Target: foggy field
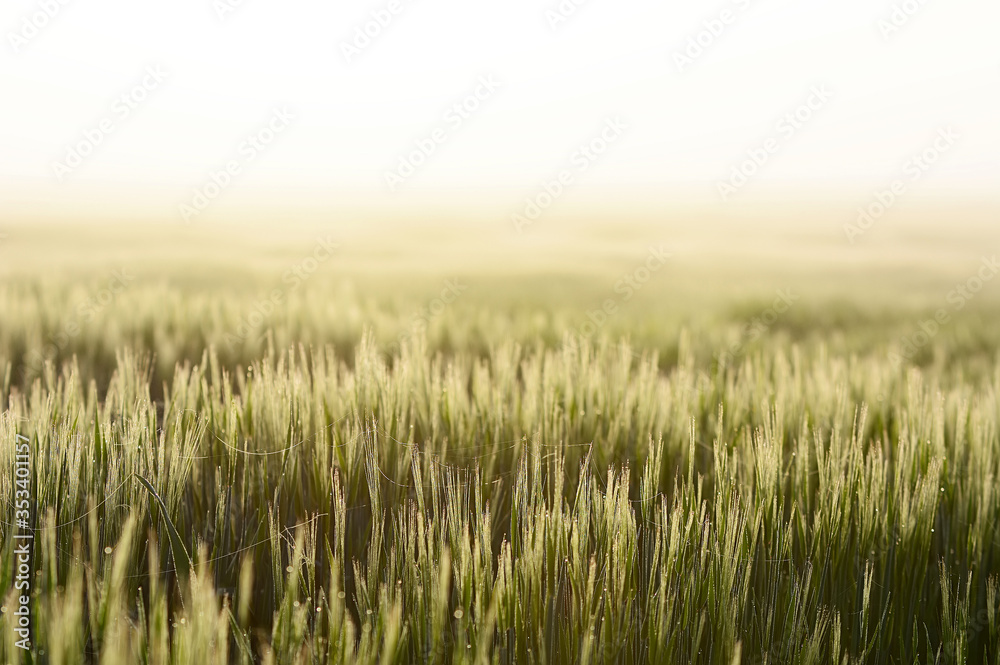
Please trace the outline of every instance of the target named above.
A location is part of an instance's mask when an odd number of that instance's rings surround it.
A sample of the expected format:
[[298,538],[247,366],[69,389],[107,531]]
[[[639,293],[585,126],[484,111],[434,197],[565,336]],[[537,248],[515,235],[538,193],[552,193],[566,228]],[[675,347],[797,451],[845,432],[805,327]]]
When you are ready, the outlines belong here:
[[[663,233],[663,239],[587,225],[515,241],[446,226],[418,232],[350,227],[188,237],[177,231],[14,227],[0,245],[0,493],[7,507],[0,529],[5,620],[18,608],[17,534],[34,532],[29,571],[34,644],[42,663],[164,663],[1000,663],[1000,492],[999,283],[983,236],[895,239],[891,253],[870,245],[852,252],[828,238],[789,234],[772,249],[751,234]],[[4,620],[0,660],[24,663],[16,622]],[[11,524],[23,496],[31,497],[30,526]],[[795,257],[773,265],[769,250]]]
[[345,2],[14,0],[0,7],[0,625],[0,665],[1000,665],[1000,86],[996,44],[998,1],[846,0],[839,2],[506,0],[501,3],[392,0]]

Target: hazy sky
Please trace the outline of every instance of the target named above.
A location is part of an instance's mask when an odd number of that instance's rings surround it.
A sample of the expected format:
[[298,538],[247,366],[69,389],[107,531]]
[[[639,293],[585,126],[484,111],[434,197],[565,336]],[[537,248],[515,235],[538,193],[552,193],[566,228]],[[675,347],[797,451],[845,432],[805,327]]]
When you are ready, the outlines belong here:
[[[1000,169],[1000,4],[993,0],[700,1],[623,0],[474,2],[454,0],[379,0],[368,2],[185,0],[151,4],[122,0],[6,0],[0,12],[0,204],[12,212],[78,205],[96,211],[141,193],[143,214],[177,216],[180,205],[196,207],[199,192],[211,201],[201,219],[266,194],[325,203],[346,199],[399,204],[466,191],[489,191],[484,200],[509,201],[505,215],[564,175],[567,190],[586,192],[687,190],[715,205],[783,187],[841,188],[861,203],[897,178],[914,191],[968,194],[995,190]],[[754,154],[759,164],[745,164],[746,182],[732,172]],[[925,152],[926,164],[907,161]]]

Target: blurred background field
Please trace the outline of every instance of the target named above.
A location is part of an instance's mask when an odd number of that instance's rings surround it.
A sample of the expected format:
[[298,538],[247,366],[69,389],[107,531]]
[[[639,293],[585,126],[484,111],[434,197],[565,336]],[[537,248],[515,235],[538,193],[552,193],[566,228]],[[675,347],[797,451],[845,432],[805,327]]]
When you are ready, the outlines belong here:
[[[793,215],[695,223],[547,222],[527,231],[453,223],[407,225],[365,220],[289,226],[217,225],[198,227],[6,225],[0,245],[0,496],[12,493],[15,434],[30,440],[35,533],[34,644],[60,662],[495,663],[1000,663],[1000,505],[995,488],[1000,472],[1000,284],[990,273],[997,232],[971,213],[946,236],[930,225],[881,226],[851,245],[838,225],[796,224]],[[0,656],[19,663],[12,630],[3,623]],[[954,295],[982,273],[973,296]],[[0,588],[10,584],[13,568],[0,566]],[[10,552],[12,530],[3,523],[0,538]],[[947,323],[927,324],[943,309]]]
[[[9,363],[13,382],[39,374],[45,358],[58,364],[76,355],[85,373],[106,382],[118,348],[154,351],[157,379],[169,377],[177,360],[197,361],[210,345],[227,366],[244,366],[261,355],[269,335],[276,349],[299,344],[353,349],[366,329],[386,351],[402,338],[425,333],[430,349],[469,350],[481,354],[504,339],[555,347],[569,331],[612,340],[626,338],[638,349],[659,351],[662,363],[674,362],[681,331],[690,332],[693,356],[707,362],[734,346],[744,350],[766,338],[784,343],[824,344],[833,352],[885,357],[920,330],[919,323],[943,307],[951,317],[930,343],[919,344],[909,361],[947,367],[958,357],[971,370],[995,357],[1000,282],[988,282],[958,311],[947,295],[976,274],[984,257],[993,257],[1000,233],[983,211],[950,209],[949,216],[964,215],[947,232],[934,223],[940,213],[929,205],[926,220],[915,216],[906,227],[886,224],[849,243],[840,225],[800,222],[791,211],[759,212],[736,219],[675,215],[677,223],[635,220],[620,223],[592,218],[545,221],[518,235],[510,226],[451,223],[395,223],[351,217],[320,223],[166,226],[146,225],[62,226],[40,223],[4,226],[7,237],[0,241],[0,369]],[[642,267],[652,246],[671,253],[669,262],[631,290],[620,281]],[[779,293],[793,294],[793,305],[773,319],[761,320]],[[338,243],[336,254],[328,261],[309,263],[319,240]],[[121,270],[129,280],[114,297],[102,293]],[[436,304],[449,283],[461,285],[458,294]],[[277,289],[281,300],[273,309],[261,305]],[[615,311],[605,319],[597,313],[609,298]]]

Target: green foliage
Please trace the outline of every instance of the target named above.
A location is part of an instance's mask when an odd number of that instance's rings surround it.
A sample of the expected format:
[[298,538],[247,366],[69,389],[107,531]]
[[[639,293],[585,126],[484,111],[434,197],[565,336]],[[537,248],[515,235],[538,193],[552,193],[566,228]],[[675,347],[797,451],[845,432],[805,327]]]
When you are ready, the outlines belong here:
[[[34,662],[73,663],[540,663],[1000,663],[1000,491],[1000,369],[981,349],[996,349],[996,331],[976,318],[933,339],[923,366],[891,364],[871,336],[895,334],[887,320],[859,324],[856,331],[811,329],[801,310],[722,364],[712,350],[731,347],[740,321],[715,322],[706,330],[635,325],[631,343],[609,328],[591,342],[566,334],[570,325],[551,318],[543,335],[527,313],[496,311],[503,335],[477,337],[460,307],[389,355],[385,351],[398,325],[378,315],[369,335],[347,329],[336,344],[296,318],[274,320],[262,346],[223,350],[190,333],[220,324],[196,303],[167,302],[163,314],[108,312],[106,340],[93,328],[80,333],[36,374],[22,372],[27,349],[43,344],[42,320],[8,292],[22,318],[1,333],[0,497],[13,497],[15,434],[30,438],[36,541],[32,590]],[[0,524],[0,588],[11,589],[12,530],[7,517]],[[0,661],[29,662],[15,643],[6,613],[0,628]],[[300,336],[314,345],[283,343]]]

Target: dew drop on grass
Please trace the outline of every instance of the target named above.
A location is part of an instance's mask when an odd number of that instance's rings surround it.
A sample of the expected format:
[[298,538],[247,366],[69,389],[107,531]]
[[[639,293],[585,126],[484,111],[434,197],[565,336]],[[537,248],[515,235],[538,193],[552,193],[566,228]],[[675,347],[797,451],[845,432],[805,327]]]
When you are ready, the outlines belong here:
[[462,618],[464,614],[463,610],[461,608],[457,609],[456,609],[454,613],[454,617],[457,619],[461,619]]
[[111,554],[113,550],[112,547],[109,546],[104,548],[104,553],[107,554]]

